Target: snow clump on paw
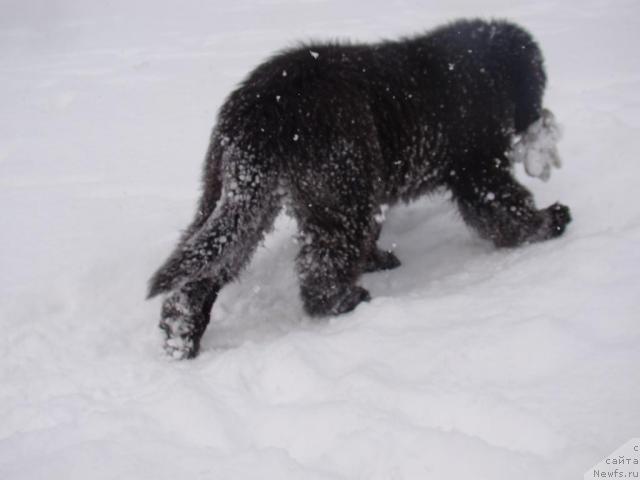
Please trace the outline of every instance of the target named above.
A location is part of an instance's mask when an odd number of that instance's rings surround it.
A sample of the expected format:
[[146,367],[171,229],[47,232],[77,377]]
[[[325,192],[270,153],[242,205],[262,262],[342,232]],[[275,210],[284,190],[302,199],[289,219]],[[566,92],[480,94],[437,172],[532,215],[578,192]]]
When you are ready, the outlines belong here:
[[551,112],[545,109],[540,119],[529,126],[526,132],[516,140],[510,153],[510,157],[513,162],[523,162],[528,175],[539,178],[546,182],[550,177],[552,167],[560,168],[561,162],[556,145],[561,137],[561,129]]

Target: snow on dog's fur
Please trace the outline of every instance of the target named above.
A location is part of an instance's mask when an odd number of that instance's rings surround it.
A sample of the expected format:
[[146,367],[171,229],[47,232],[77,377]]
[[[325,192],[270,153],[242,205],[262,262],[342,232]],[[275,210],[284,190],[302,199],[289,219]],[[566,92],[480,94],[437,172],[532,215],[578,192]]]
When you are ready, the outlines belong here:
[[522,148],[553,136],[544,133],[556,131],[552,114],[541,107],[546,80],[541,52],[531,36],[518,26],[505,22],[474,21],[457,22],[420,36],[375,44],[311,44],[280,53],[256,68],[222,105],[205,161],[204,191],[194,220],[169,258],[151,279],[149,297],[166,292],[160,324],[166,334],[165,350],[176,358],[195,357],[218,291],[241,272],[285,202],[296,219],[303,240],[297,263],[303,303],[309,314],[319,316],[351,311],[370,294],[356,283],[362,272],[393,268],[401,264],[393,253],[377,249],[380,206],[410,200],[445,186],[451,193],[466,223],[499,247],[510,247],[560,236],[571,218],[567,207],[557,203],[545,209],[536,209],[531,193],[512,176],[512,160],[524,159],[529,172],[547,178],[550,166],[559,164],[555,148],[546,144],[531,162]]

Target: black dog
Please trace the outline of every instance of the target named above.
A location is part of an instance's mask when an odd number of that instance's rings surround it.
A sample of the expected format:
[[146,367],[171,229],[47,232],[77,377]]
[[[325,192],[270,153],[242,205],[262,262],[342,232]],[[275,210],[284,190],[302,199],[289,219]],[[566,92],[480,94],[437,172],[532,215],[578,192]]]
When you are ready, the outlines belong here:
[[[411,200],[443,186],[450,190],[465,222],[499,247],[510,247],[560,236],[570,220],[569,209],[559,203],[538,211],[530,194],[512,175],[514,144],[520,139],[519,150],[553,127],[552,115],[541,107],[546,78],[540,49],[526,31],[508,22],[460,21],[420,36],[370,45],[314,44],[282,52],[256,68],[222,105],[204,166],[204,190],[195,219],[170,257],[150,281],[149,298],[167,291],[160,325],[166,334],[165,350],[177,359],[195,357],[218,291],[240,273],[285,203],[297,220],[303,243],[297,262],[302,298],[308,314],[318,316],[348,312],[370,296],[357,282],[363,272],[393,268],[401,264],[393,253],[375,247],[381,226],[376,220],[381,205]],[[545,150],[548,157],[542,176],[557,159],[553,145]]]

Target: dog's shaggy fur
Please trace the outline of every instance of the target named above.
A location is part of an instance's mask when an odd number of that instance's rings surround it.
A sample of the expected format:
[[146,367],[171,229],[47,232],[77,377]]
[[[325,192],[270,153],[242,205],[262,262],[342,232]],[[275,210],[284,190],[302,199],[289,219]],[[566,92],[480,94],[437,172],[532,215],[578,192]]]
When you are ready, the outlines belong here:
[[382,205],[411,200],[444,186],[451,192],[465,222],[500,248],[558,237],[570,220],[569,209],[559,203],[538,211],[529,191],[513,178],[510,154],[514,141],[553,118],[541,106],[546,79],[541,52],[529,33],[508,22],[459,21],[421,36],[375,44],[312,44],[280,53],[257,67],[229,97],[221,108],[204,165],[204,190],[195,218],[171,256],[151,279],[149,297],[168,292],[162,308],[161,326],[166,334],[165,350],[177,359],[195,357],[214,301],[220,289],[240,273],[285,202],[297,220],[303,242],[297,261],[302,300],[309,315],[320,316],[351,311],[370,294],[356,283],[362,272],[393,268],[401,264],[393,253],[376,248],[380,227],[376,217]]

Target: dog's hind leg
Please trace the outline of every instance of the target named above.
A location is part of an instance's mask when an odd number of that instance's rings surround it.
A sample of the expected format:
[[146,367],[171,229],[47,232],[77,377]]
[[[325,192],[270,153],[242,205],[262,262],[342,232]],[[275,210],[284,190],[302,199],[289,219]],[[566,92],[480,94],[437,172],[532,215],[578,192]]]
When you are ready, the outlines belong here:
[[375,249],[376,230],[378,226],[374,218],[375,205],[371,181],[364,161],[359,161],[362,157],[352,151],[344,156],[357,158],[339,158],[341,175],[327,175],[320,178],[311,170],[298,176],[308,175],[309,180],[316,180],[315,188],[296,190],[293,206],[301,234],[302,246],[296,261],[301,287],[301,296],[306,310],[312,317],[344,313],[354,309],[359,303],[370,299],[369,292],[356,284],[373,245]]
[[362,270],[362,265],[367,251],[366,246],[369,226],[368,221],[362,222],[358,213],[345,206],[344,208],[333,209],[321,217],[312,215],[306,216],[297,214],[304,243],[297,258],[298,273],[301,286],[301,296],[307,313],[313,316],[319,316],[344,313],[354,309],[359,303],[370,299],[369,293],[363,288],[355,284]]
[[[279,210],[279,205],[273,201],[266,201],[263,210],[259,212],[261,216],[251,229],[247,229],[239,233],[234,231],[225,224],[219,226],[219,232],[211,231],[200,233],[209,235],[208,245],[220,238],[227,238],[230,244],[224,251],[223,255],[214,262],[210,262],[208,269],[171,289],[162,306],[160,325],[165,334],[164,348],[169,355],[176,359],[193,358],[198,354],[201,338],[209,322],[211,309],[220,289],[239,274],[242,269],[250,260],[265,231],[269,230]],[[227,220],[236,225],[244,220],[241,215],[234,216],[227,211]]]
[[160,325],[165,333],[165,350],[175,358],[191,358],[197,355],[201,338],[207,325],[211,308],[219,290],[227,283],[235,278],[249,261],[263,236],[270,229],[281,206],[281,195],[277,192],[278,180],[278,171],[268,159],[260,158],[237,147],[229,147],[224,157],[223,170],[224,191],[215,208],[203,222],[197,219],[191,226],[200,225],[189,237],[183,238],[170,257],[151,279],[149,289],[149,298],[161,293],[168,293],[163,305]]
[[571,218],[568,207],[556,203],[545,209],[540,210],[536,209],[532,194],[513,177],[508,160],[499,156],[483,161],[471,161],[466,168],[460,168],[461,171],[453,171],[448,183],[464,220],[483,237],[490,240],[498,247],[511,247],[530,242],[540,241],[560,236],[564,231]]

